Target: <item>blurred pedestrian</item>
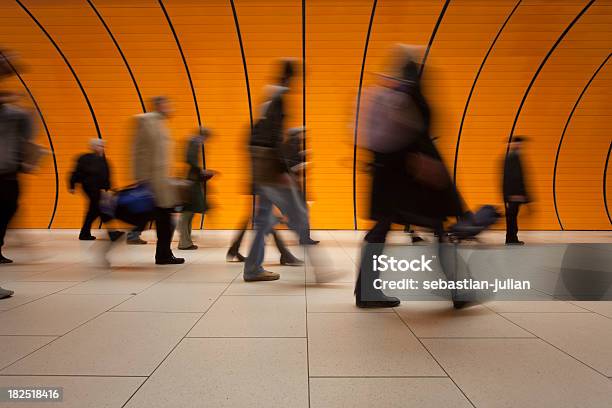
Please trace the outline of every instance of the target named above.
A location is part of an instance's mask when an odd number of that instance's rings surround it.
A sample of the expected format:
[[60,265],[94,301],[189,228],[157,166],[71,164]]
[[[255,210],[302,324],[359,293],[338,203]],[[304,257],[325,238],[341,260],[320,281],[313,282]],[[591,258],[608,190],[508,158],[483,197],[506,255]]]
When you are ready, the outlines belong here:
[[105,156],[105,143],[103,139],[91,139],[89,143],[91,152],[81,155],[78,159],[69,181],[69,190],[71,194],[75,194],[75,190],[77,183],[81,185],[83,191],[88,199],[88,206],[80,232],[79,236],[79,240],[94,240],[97,238],[91,234],[91,227],[93,222],[101,215],[100,210],[100,200],[102,190],[109,190],[111,187],[109,166]]
[[184,263],[184,259],[175,257],[172,252],[170,247],[173,234],[173,228],[171,217],[178,200],[170,175],[171,166],[170,157],[172,140],[165,122],[172,112],[171,104],[168,98],[163,96],[153,97],[153,112],[136,115],[136,133],[133,150],[134,158],[134,177],[137,182],[148,186],[153,193],[155,204],[154,216],[156,225],[157,241],[155,259],[155,264],[179,264]]
[[289,91],[290,80],[294,77],[296,69],[295,61],[285,59],[281,64],[281,72],[278,84],[268,88],[268,99],[262,109],[262,115],[253,130],[250,144],[254,191],[257,197],[255,221],[256,235],[245,263],[243,277],[245,281],[262,281],[279,280],[280,274],[265,270],[262,266],[265,249],[265,238],[275,223],[273,215],[273,206],[277,207],[288,220],[288,226],[298,234],[300,243],[306,243],[309,238],[309,228],[306,210],[299,195],[295,181],[289,171],[282,149],[285,130],[286,108],[285,94]]
[[[14,262],[3,255],[2,251],[8,226],[18,208],[19,188],[18,173],[24,170],[24,147],[33,139],[33,124],[31,116],[27,111],[11,104],[18,96],[10,92],[0,91],[0,143],[1,147],[0,153],[0,264],[6,264]],[[8,56],[0,50],[0,79],[13,75],[15,69]],[[11,297],[15,292],[0,287],[0,299]]]
[[525,138],[521,136],[516,136],[511,140],[507,154],[504,161],[503,174],[503,196],[505,205],[506,225],[506,245],[523,245],[525,242],[518,240],[518,214],[521,205],[529,202],[529,197],[527,191],[521,157],[522,144]]
[[434,230],[439,238],[443,238],[443,221],[449,216],[458,216],[462,214],[462,205],[430,134],[431,111],[422,92],[419,73],[420,67],[410,49],[402,48],[397,71],[374,95],[365,119],[365,146],[374,154],[370,209],[370,218],[377,221],[364,239],[358,278],[355,287],[356,305],[361,308],[394,307],[399,305],[399,299],[387,296],[373,285],[380,273],[371,266],[373,257],[382,254],[387,236],[393,223],[420,226]]
[[205,192],[205,183],[213,177],[214,172],[203,167],[204,160],[200,164],[200,154],[203,150],[203,146],[205,142],[210,135],[210,130],[204,127],[200,127],[197,134],[190,138],[187,145],[186,154],[186,162],[189,167],[187,177],[188,180],[192,181],[190,202],[184,206],[178,223],[178,227],[180,238],[178,248],[180,250],[194,250],[199,247],[192,242],[192,224],[194,213],[201,213],[203,217],[208,207]]

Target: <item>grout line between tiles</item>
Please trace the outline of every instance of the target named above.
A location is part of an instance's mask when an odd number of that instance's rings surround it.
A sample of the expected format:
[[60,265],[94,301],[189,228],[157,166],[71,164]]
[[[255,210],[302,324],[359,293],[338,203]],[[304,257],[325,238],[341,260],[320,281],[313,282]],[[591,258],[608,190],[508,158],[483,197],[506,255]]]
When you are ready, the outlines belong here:
[[0,375],[3,375],[2,372],[13,365],[26,358],[43,348],[46,347],[55,342],[88,323],[94,320],[110,310],[115,307],[127,301],[133,297],[128,295],[128,297],[116,305],[114,305],[100,313],[80,324],[63,334],[50,341],[50,342],[38,348],[27,354],[15,361],[6,366],[0,367]]
[[396,315],[404,324],[421,345],[438,365],[453,383],[461,393],[472,406],[472,407],[476,408],[476,406],[463,390],[459,386],[456,382],[433,354],[426,346],[422,341],[414,332],[407,322],[402,318],[401,314],[397,312],[396,308],[393,308],[393,310]]
[[210,305],[207,309],[195,322],[186,332],[184,336],[179,340],[159,363],[151,372],[146,378],[136,389],[125,402],[122,406],[122,408],[126,406],[144,385],[147,381],[151,377],[176,349],[180,345],[184,339],[188,338],[188,335],[193,329],[201,320],[206,314],[216,303],[224,294],[229,288],[233,282],[237,279],[239,275],[237,275],[231,282],[227,283],[225,288],[216,298]]
[[[566,355],[580,363],[596,372],[601,375],[607,378],[607,376],[598,370],[574,356],[565,351],[539,336],[526,328],[521,326],[517,323],[509,319],[502,314],[495,312],[496,313],[506,320],[519,328],[524,330],[529,333],[530,333],[543,342],[551,346]],[[490,310],[489,306],[483,305],[485,307]]]
[[327,379],[350,378],[354,378],[358,379],[361,378],[372,379],[379,378],[383,379],[388,378],[388,379],[399,378],[430,378],[449,379],[449,376],[421,376],[417,375],[395,376],[348,376],[342,375],[344,376],[311,376],[308,378],[315,379]]

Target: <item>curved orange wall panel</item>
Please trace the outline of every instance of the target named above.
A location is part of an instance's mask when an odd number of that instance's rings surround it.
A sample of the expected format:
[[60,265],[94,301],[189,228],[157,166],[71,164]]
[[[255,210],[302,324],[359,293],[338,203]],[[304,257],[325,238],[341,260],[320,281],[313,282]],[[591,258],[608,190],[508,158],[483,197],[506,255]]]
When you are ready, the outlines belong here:
[[369,177],[365,168],[370,156],[354,144],[367,103],[367,91],[379,81],[377,73],[388,71],[390,50],[395,43],[420,44],[426,57],[422,83],[434,114],[432,132],[466,202],[471,209],[486,203],[501,205],[501,164],[510,136],[528,136],[524,151],[529,187],[535,201],[521,214],[522,229],[610,230],[611,191],[610,134],[610,52],[612,48],[612,1],[606,0],[341,0],[62,0],[0,0],[0,48],[18,52],[27,69],[1,86],[23,93],[21,104],[32,110],[37,124],[37,142],[54,150],[58,172],[50,156],[35,175],[23,175],[22,207],[13,226],[29,228],[79,228],[84,212],[84,197],[67,192],[67,180],[77,155],[87,150],[88,139],[100,137],[108,142],[107,153],[116,187],[131,183],[132,116],[148,108],[148,100],[155,95],[167,95],[174,101],[175,113],[169,122],[174,142],[175,176],[183,176],[185,142],[199,125],[211,127],[213,134],[206,147],[206,166],[220,172],[208,185],[208,196],[213,207],[204,220],[196,216],[194,228],[237,228],[252,212],[249,165],[246,143],[252,121],[258,119],[266,85],[277,80],[279,58],[296,57],[301,71],[289,96],[288,126],[307,126],[306,145],[312,165],[305,177],[313,228],[341,229],[368,228]]

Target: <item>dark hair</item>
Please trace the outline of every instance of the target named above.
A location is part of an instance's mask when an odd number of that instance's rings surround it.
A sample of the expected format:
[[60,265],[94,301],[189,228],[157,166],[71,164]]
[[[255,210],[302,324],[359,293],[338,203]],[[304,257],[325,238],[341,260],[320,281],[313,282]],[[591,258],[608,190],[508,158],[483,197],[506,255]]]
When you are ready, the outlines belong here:
[[286,85],[289,80],[295,75],[296,71],[296,65],[294,61],[287,59],[283,60],[282,59],[281,65],[282,63],[281,69],[280,82],[282,85]]
[[511,139],[511,142],[515,142],[520,143],[526,141],[526,137],[524,136],[516,136]]
[[154,107],[156,107],[160,105],[160,104],[168,101],[169,99],[168,97],[161,95],[157,96],[155,96],[151,98],[151,101]]

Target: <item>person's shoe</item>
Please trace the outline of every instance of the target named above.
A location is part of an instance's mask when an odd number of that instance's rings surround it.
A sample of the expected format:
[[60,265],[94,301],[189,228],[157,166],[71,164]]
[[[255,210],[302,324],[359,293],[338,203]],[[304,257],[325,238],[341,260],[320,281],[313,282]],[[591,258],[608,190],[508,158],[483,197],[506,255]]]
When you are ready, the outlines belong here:
[[124,234],[125,236],[125,232],[121,231],[110,231],[108,234],[111,242],[114,242],[121,238]]
[[316,245],[320,243],[320,241],[318,240],[314,240],[311,238],[306,239],[308,240],[300,240],[300,245]]
[[86,241],[91,241],[96,240],[96,237],[91,235],[80,235],[79,238],[79,240]]
[[2,288],[1,286],[0,288],[0,299],[2,299],[10,297],[14,294],[14,291]]
[[183,264],[185,261],[185,259],[172,256],[171,257],[165,258],[156,259],[154,264],[160,265],[164,265]]
[[238,252],[228,252],[226,255],[226,261],[229,262],[243,262],[247,259],[245,257]]
[[197,250],[198,248],[198,246],[193,244],[187,247],[180,247],[179,245],[178,249],[181,250]]
[[132,239],[128,239],[126,243],[128,244],[126,245],[146,245],[147,243],[148,242],[144,240],[139,237],[138,238]]
[[411,240],[413,244],[414,243],[418,243],[426,241],[425,240],[419,236],[415,235],[413,235]]
[[256,274],[250,275],[243,275],[244,281],[248,282],[261,281],[272,281],[277,280],[280,278],[280,274],[273,272],[265,270],[261,272]]
[[477,304],[477,303],[473,301],[457,300],[453,300],[453,305],[454,309],[460,309],[471,306]]
[[515,245],[520,246],[526,244],[522,241],[518,240],[514,241],[507,241],[506,240],[505,245]]
[[399,306],[401,302],[398,298],[385,296],[379,299],[366,301],[362,300],[356,300],[356,306],[360,308],[390,308]]
[[0,255],[0,264],[8,264],[13,263],[13,260],[10,259],[5,257],[2,255]]
[[301,260],[297,258],[291,254],[282,254],[280,258],[280,263],[281,265],[292,266],[300,266],[304,265],[304,261]]

